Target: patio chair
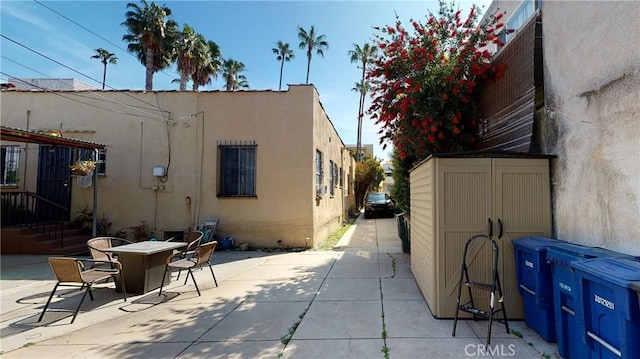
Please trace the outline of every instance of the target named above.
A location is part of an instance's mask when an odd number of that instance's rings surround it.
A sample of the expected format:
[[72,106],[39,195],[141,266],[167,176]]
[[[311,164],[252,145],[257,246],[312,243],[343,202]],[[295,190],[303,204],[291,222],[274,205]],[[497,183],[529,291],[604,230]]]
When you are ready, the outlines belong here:
[[[173,260],[181,254],[179,253],[175,253],[167,258],[166,265],[163,278],[166,278],[167,273],[169,273],[173,270],[188,270],[187,278],[185,280],[184,285],[186,285],[189,275],[191,276],[199,296],[201,295],[197,283],[193,274],[193,269],[200,268],[206,265],[209,267],[215,283],[216,287],[218,287],[218,283],[211,265],[211,259],[216,247],[217,243],[214,241],[198,246],[193,257],[189,258],[183,258],[173,262]],[[164,283],[164,281],[162,282],[158,296],[161,295]]]
[[[71,323],[73,323],[85,298],[87,293],[89,293],[90,299],[94,300],[91,290],[91,286],[96,283],[101,281],[105,281],[111,278],[119,278],[121,284],[124,301],[127,301],[125,284],[121,274],[122,265],[116,261],[104,261],[84,260],[68,257],[49,257],[48,262],[57,280],[57,281],[37,322],[42,321],[45,313],[55,293],[59,286],[79,286],[80,290],[85,289],[79,304],[75,310]],[[84,266],[82,262],[101,262],[114,265],[115,269],[94,269],[84,270]]]
[[[187,243],[187,247],[175,250],[175,253],[180,255],[180,258],[183,259],[189,257],[193,257],[197,248],[201,244],[205,234],[201,231],[189,231],[170,238],[165,241],[183,241]],[[180,270],[176,279],[179,279],[181,272]]]
[[119,245],[135,243],[129,240],[117,237],[95,237],[86,242],[92,257],[96,262],[91,266],[93,267],[100,265],[110,264],[111,268],[114,268],[114,262],[117,262],[117,258],[109,249]]
[[194,252],[201,242],[203,238],[203,231],[190,231],[189,232],[185,232],[177,235],[166,240],[166,242],[178,242],[182,241],[188,243],[187,247],[180,250],[185,253],[190,252]]

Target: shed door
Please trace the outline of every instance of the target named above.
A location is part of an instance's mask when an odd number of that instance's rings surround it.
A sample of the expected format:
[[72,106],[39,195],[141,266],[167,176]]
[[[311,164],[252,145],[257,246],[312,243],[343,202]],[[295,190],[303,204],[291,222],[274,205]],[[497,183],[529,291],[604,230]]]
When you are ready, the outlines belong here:
[[[68,147],[64,147],[45,145],[40,145],[39,158],[37,184],[37,194],[42,197],[48,200],[65,207],[67,211],[49,211],[50,207],[40,204],[37,214],[39,220],[68,220],[70,215],[71,192],[70,184],[71,178],[69,166],[71,165],[72,155],[72,149]],[[49,216],[53,213],[53,217]]]
[[[514,250],[512,240],[528,236],[540,236],[547,237],[551,235],[551,212],[549,178],[549,168],[547,159],[494,159],[494,181],[495,185],[494,216],[497,225],[494,231],[494,236],[500,248],[500,255],[503,265],[500,272],[507,313],[510,318],[524,318],[522,298],[518,291]],[[499,239],[501,223],[503,231],[502,235]]]
[[[468,238],[479,233],[488,233],[488,220],[491,215],[492,201],[491,159],[449,159],[439,158],[438,183],[438,201],[440,210],[437,211],[438,237],[437,249],[440,271],[438,275],[439,286],[439,307],[443,310],[438,310],[440,317],[454,317],[456,308],[457,288],[462,260],[463,248]],[[483,246],[470,248],[467,258],[467,263],[472,281],[487,282],[491,277],[492,252]],[[486,292],[473,293],[478,302],[477,306],[483,308],[481,297],[486,297]],[[463,318],[466,313],[460,313]],[[466,291],[462,293],[466,296]],[[466,301],[466,297],[461,300]]]

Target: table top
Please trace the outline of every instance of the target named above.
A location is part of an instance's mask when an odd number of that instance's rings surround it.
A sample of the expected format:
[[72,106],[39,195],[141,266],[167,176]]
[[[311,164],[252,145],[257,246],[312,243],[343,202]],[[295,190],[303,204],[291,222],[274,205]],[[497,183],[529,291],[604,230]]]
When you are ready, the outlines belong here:
[[170,250],[175,249],[186,246],[188,244],[185,242],[173,242],[151,241],[144,241],[110,248],[109,251],[113,253],[126,253],[133,254],[148,255]]

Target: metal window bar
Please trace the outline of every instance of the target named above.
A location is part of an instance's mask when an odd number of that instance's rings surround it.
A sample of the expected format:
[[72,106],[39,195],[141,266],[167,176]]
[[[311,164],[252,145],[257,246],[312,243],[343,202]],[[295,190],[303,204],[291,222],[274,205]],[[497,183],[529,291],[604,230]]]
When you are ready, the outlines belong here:
[[20,146],[3,146],[1,149],[1,157],[2,185],[9,186],[16,186],[18,183],[18,168],[21,150]]
[[218,141],[220,170],[219,193],[223,196],[228,196],[247,197],[256,196],[256,178],[257,144],[253,141]]

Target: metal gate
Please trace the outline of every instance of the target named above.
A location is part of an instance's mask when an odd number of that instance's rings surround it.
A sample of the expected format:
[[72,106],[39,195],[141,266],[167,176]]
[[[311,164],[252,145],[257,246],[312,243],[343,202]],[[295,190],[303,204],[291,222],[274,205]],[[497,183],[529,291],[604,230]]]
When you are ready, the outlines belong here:
[[[36,216],[41,220],[69,220],[70,216],[71,192],[70,184],[71,180],[70,168],[73,153],[72,148],[46,145],[40,145],[37,183],[37,195],[38,195],[54,203],[64,207],[66,211],[57,211],[53,218],[50,217],[51,213],[50,208],[38,208]],[[48,218],[40,218],[46,214]]]

